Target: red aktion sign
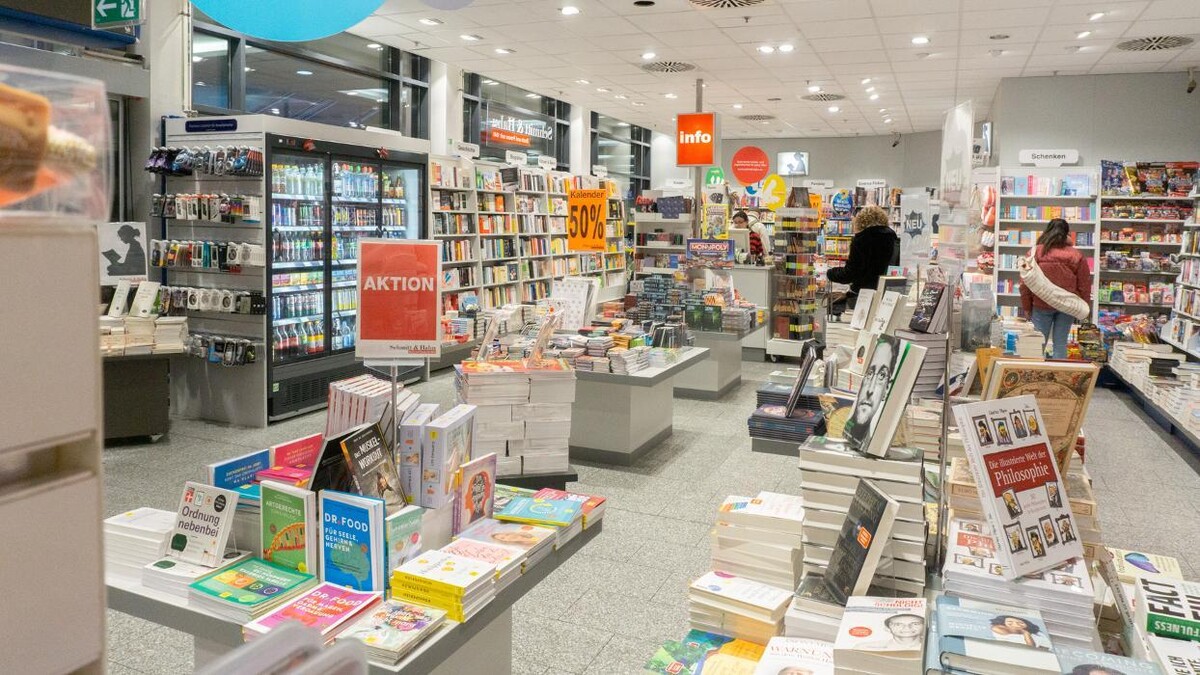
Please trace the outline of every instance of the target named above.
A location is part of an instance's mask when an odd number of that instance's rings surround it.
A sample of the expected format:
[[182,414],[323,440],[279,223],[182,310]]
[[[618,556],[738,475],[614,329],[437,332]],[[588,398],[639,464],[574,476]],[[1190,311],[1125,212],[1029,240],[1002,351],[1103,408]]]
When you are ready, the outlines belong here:
[[440,244],[436,242],[387,239],[359,239],[357,288],[359,299],[355,355],[363,359],[427,358],[440,356],[440,312],[441,268]]

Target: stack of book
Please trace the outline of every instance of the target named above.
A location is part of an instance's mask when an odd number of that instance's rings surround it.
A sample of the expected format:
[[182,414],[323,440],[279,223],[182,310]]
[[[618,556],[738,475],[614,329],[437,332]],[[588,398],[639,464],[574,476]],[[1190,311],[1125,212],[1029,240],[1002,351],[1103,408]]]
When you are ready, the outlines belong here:
[[451,620],[460,622],[468,620],[494,598],[496,593],[495,566],[487,563],[440,551],[427,551],[392,571],[391,599],[410,602],[446,611],[447,615]]
[[828,641],[789,637],[773,637],[767,644],[753,675],[832,675],[835,665],[833,647]]
[[1033,327],[1033,323],[1020,319],[1007,319],[1002,324],[1002,346],[1005,352],[1022,358],[1040,358],[1044,356],[1045,337]]
[[1094,590],[1087,563],[1081,558],[1072,559],[1049,571],[1009,580],[1003,578],[1006,571],[997,560],[997,540],[987,532],[987,525],[982,521],[954,518],[949,522],[946,560],[943,567],[945,592],[954,596],[984,602],[1003,602],[1040,610],[1044,616],[1046,628],[1057,644],[1088,649],[1095,647],[1096,622],[1093,612]]
[[307,592],[243,627],[243,637],[247,643],[264,635],[285,622],[296,621],[307,627],[319,631],[325,644],[333,642],[341,630],[379,603],[383,594],[379,592],[359,592],[329,583],[325,583]]
[[187,318],[182,316],[159,316],[154,323],[154,339],[153,354],[174,354],[183,353],[188,339],[188,329]]
[[874,580],[878,586],[908,593],[919,593],[924,589],[926,528],[923,501],[924,491],[921,453],[915,449],[894,447],[882,458],[869,457],[849,450],[840,439],[813,437],[799,448],[802,493],[805,509],[803,533],[805,573],[822,573],[827,565],[861,478],[869,479],[879,490],[900,504]]
[[602,357],[606,356],[609,350],[613,348],[614,342],[612,337],[607,335],[598,337],[591,337],[587,339],[586,348],[587,355],[593,357]]
[[754,498],[732,496],[727,498],[719,508],[715,527],[711,534],[712,548],[712,568],[747,579],[789,590],[795,589],[802,575],[802,532],[804,517],[804,505],[799,497],[769,492],[761,492]]
[[904,421],[901,428],[905,430],[904,440],[906,446],[921,449],[926,462],[937,463],[940,457],[942,407],[941,402],[929,402],[920,404],[913,403],[906,409]]
[[389,664],[396,664],[441,626],[446,616],[444,611],[409,603],[387,600],[366,610],[357,621],[347,627],[337,636],[337,640],[357,640],[364,643],[369,659]]
[[844,346],[848,349],[853,348],[857,341],[859,330],[852,327],[847,323],[830,321],[826,325],[825,345],[827,353],[831,352],[840,346]]
[[693,629],[723,634],[763,645],[782,632],[784,615],[793,593],[764,584],[714,570],[692,582],[688,595],[690,624]]
[[[244,624],[263,616],[316,586],[319,580],[312,575],[299,573],[255,558],[248,558],[236,564],[218,570],[200,578],[189,586],[189,604],[231,621]],[[264,589],[278,589],[272,594],[263,593]]]
[[610,373],[611,367],[610,358],[585,355],[581,355],[575,358],[574,363],[576,369],[581,371]]
[[190,586],[199,579],[214,572],[249,560],[252,556],[252,552],[248,550],[231,549],[227,550],[219,564],[215,566],[202,565],[183,561],[173,556],[164,556],[144,566],[141,575],[142,584],[146,587],[184,599],[189,598]]
[[103,528],[105,553],[106,574],[126,581],[137,582],[142,580],[142,567],[166,554],[169,540],[175,525],[175,516],[174,512],[144,507],[105,519]]
[[1065,672],[1087,672],[1089,671],[1063,671],[1053,649],[1054,645],[1046,631],[1046,622],[1041,613],[1014,600],[1005,599],[1004,604],[974,601],[950,596],[937,597],[935,620],[938,639],[936,644],[937,658],[941,670],[946,672],[1060,675]]
[[945,378],[945,372],[947,361],[947,342],[945,333],[923,333],[910,330],[899,329],[895,331],[896,337],[926,348],[926,353],[912,390],[912,395],[923,398],[933,398],[938,396],[938,390]]
[[536,499],[565,500],[578,502],[581,506],[581,527],[585,529],[600,521],[603,517],[606,509],[607,501],[606,497],[572,493],[551,488],[542,488],[531,496]]
[[486,362],[466,361],[455,366],[456,376],[455,384],[459,402],[468,402],[472,405],[508,405],[529,402],[529,378],[525,366],[520,360]]
[[758,407],[747,420],[749,435],[755,438],[762,438],[799,443],[822,431],[824,424],[824,416],[820,410],[807,409],[798,407],[788,416],[785,405],[766,405]]
[[834,646],[835,674],[840,675],[921,675],[924,671],[924,653],[927,625],[927,607],[925,598],[910,598],[855,596],[848,599]]
[[[330,439],[362,424],[378,422],[381,430],[390,448],[393,442],[396,424],[392,422],[391,400],[393,391],[391,382],[369,375],[362,375],[329,383],[329,405],[327,410],[325,436]],[[398,422],[419,403],[419,396],[413,392],[401,389],[397,398],[396,407],[401,413]]]
[[569,404],[575,401],[575,376],[573,368],[563,360],[543,358],[540,362],[535,364],[531,362],[528,367],[528,374],[530,385],[528,403],[535,404]]
[[495,567],[495,583],[497,592],[501,591],[522,575],[527,554],[526,550],[518,547],[492,543],[460,537],[438,550],[443,552],[489,564]]
[[503,522],[490,518],[485,518],[457,534],[457,539],[469,539],[481,542],[515,547],[524,550],[526,556],[522,564],[526,570],[538,563],[554,550],[557,539],[557,528],[509,522]]
[[679,354],[677,349],[671,348],[653,347],[649,353],[649,362],[651,367],[665,368],[679,360]]
[[615,348],[608,353],[612,372],[616,374],[629,374],[637,372],[649,366],[649,348],[644,346],[625,349]]
[[529,525],[557,528],[555,548],[561,548],[583,530],[582,515],[583,503],[569,499],[555,499],[530,495],[512,497],[503,506],[495,509],[494,518],[501,521]]
[[124,355],[128,356],[152,354],[154,350],[155,328],[155,317],[140,317],[128,316],[124,318],[125,334]]

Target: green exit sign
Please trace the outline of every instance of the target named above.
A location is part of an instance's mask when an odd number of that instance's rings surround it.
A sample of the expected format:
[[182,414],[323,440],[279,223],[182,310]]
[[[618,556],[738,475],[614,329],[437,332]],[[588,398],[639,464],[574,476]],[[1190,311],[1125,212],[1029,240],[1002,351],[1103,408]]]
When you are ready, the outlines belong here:
[[143,23],[141,0],[91,0],[92,6],[92,22],[93,28],[104,29]]

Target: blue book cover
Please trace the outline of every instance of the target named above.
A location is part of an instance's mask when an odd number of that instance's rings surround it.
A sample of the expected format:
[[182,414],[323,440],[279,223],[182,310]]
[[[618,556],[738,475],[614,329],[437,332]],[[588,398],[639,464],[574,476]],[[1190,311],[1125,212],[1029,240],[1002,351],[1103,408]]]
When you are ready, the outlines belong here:
[[385,586],[383,559],[386,553],[383,541],[384,503],[381,499],[348,494],[330,490],[320,492],[321,519],[321,580],[359,591],[383,591]]
[[525,497],[513,497],[504,507],[493,514],[493,518],[504,521],[523,522],[537,524],[547,524],[565,527],[573,523],[579,516],[582,510],[582,504],[575,501]]
[[239,495],[239,501],[248,500],[258,504],[260,500],[260,488],[256,478],[257,472],[270,468],[270,449],[266,449],[208,465],[208,483],[216,487],[236,491]]
[[1032,672],[1059,672],[1046,625],[1041,613],[1033,609],[986,603],[950,596],[942,596],[937,599],[936,622],[942,666],[972,671],[971,663],[994,662],[1014,664],[1027,668]]

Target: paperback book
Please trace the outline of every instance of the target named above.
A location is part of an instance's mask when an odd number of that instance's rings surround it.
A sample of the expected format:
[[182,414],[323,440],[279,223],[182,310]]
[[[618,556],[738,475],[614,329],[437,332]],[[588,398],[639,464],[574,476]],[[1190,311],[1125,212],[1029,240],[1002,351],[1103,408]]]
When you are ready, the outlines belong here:
[[257,503],[260,498],[260,493],[258,473],[270,467],[270,450],[259,450],[237,457],[207,465],[207,479],[209,484],[215,487],[236,492],[243,502]]
[[321,562],[321,580],[359,591],[383,591],[386,585],[383,566],[386,557],[384,553],[384,533],[385,505],[380,499],[323,489],[319,496],[322,517],[321,532],[322,551]]
[[395,513],[387,516],[385,522],[385,534],[387,549],[387,569],[391,570],[410,560],[422,551],[421,527],[425,510],[414,505],[409,505]]
[[[1164,675],[1163,671],[1153,663],[1123,656],[1066,646],[1056,645],[1053,650],[1059,662],[1061,672],[1070,675],[1080,674],[1085,675],[1114,675]],[[1171,675],[1175,675],[1175,671],[1171,671]]]
[[779,636],[771,638],[765,647],[762,657],[754,670],[752,675],[831,675],[835,672],[833,647],[828,642],[804,638]]
[[918,300],[913,316],[909,324],[911,330],[923,333],[941,333],[945,331],[948,314],[948,302],[949,296],[946,292],[946,284],[931,281],[925,285]]
[[446,611],[403,602],[388,600],[367,609],[359,619],[345,629],[337,636],[337,640],[357,640],[365,644],[369,657],[388,663],[396,663],[436,630],[444,622]]
[[176,515],[174,530],[171,537],[168,554],[185,562],[214,567],[220,564],[227,546],[239,497],[236,492],[194,482],[187,481]]
[[1071,559],[1083,557],[1083,549],[1064,485],[1047,436],[1037,400],[1031,394],[955,406],[954,415],[959,428],[965,430],[963,438],[969,465],[979,491],[982,509],[992,532],[1004,542],[997,551],[1000,564],[1005,567],[1005,579],[1013,579],[1051,569]]
[[1200,675],[1200,642],[1164,638],[1149,634],[1146,639],[1151,655],[1158,663],[1166,675]]
[[581,504],[582,524],[584,529],[601,520],[605,512],[607,499],[602,496],[593,496],[577,494],[550,488],[543,488],[529,496],[545,499],[574,501]]
[[556,530],[550,527],[514,522],[504,522],[493,519],[485,519],[468,528],[458,535],[459,537],[521,548],[531,553],[546,547],[552,548],[556,539]]
[[422,448],[420,505],[427,508],[439,508],[454,497],[454,476],[462,464],[470,460],[475,405],[460,404],[429,422],[425,428],[425,437]]
[[1058,675],[1062,672],[1054,652],[1041,614],[1036,610],[986,603],[944,595],[937,598],[936,621],[939,638],[940,663],[943,667],[973,673],[1040,673]]
[[850,327],[857,330],[862,330],[866,328],[868,323],[872,317],[872,311],[876,293],[875,289],[864,289],[859,291],[855,307],[850,324]]
[[315,494],[306,489],[269,480],[262,483],[261,533],[262,550],[260,555],[264,560],[304,573],[313,573],[317,570],[318,548],[316,539],[318,528]]
[[324,444],[324,435],[317,433],[270,447],[271,459],[269,468],[259,471],[257,477],[259,481],[270,479],[300,485],[307,485]]
[[220,569],[240,563],[252,557],[252,551],[229,549],[216,567],[184,562],[174,557],[163,557],[148,564],[142,570],[141,580],[145,587],[187,599],[190,585],[201,577],[213,573],[215,569]]
[[382,592],[358,592],[325,582],[244,627],[243,632],[246,642],[265,634],[286,622],[297,622],[307,627],[318,631],[328,643],[341,627],[381,600]]
[[457,534],[467,527],[485,518],[491,518],[493,511],[493,503],[497,465],[497,455],[492,452],[462,465],[457,480],[453,511],[452,534]]
[[364,496],[383,499],[388,513],[395,513],[406,505],[407,501],[403,493],[400,480],[391,456],[391,452],[377,424],[369,424],[356,429],[341,441],[341,447],[349,470],[358,492]]
[[848,513],[844,521],[824,575],[824,581],[830,594],[839,605],[845,605],[850,596],[861,595],[867,591],[888,541],[899,505],[897,501],[881,491],[870,481],[860,479]]
[[561,500],[526,497],[516,497],[493,515],[496,520],[530,524],[551,525],[562,527],[570,526],[582,514],[582,505],[578,502],[571,500]]
[[896,318],[899,314],[899,306],[902,302],[902,297],[900,293],[893,291],[885,291],[876,309],[868,330],[873,333],[881,335],[889,334],[895,329]]
[[1200,642],[1200,584],[1179,580],[1138,578],[1134,582],[1134,615],[1139,631],[1165,638]]
[[223,617],[242,623],[246,623],[265,614],[296,595],[316,585],[316,577],[280,567],[256,558],[251,558],[209,574],[191,584],[188,599],[199,607],[208,609]]
[[927,615],[926,598],[907,598],[856,596],[848,599],[834,646],[834,655],[839,671],[885,675],[907,673],[920,674],[923,665]]
[[854,451],[873,456],[884,456],[899,425],[926,353],[925,348],[889,335],[881,335],[875,344],[864,372],[862,385],[858,392],[854,408],[844,427],[844,435],[848,445]]
[[643,666],[643,671],[657,675],[693,675],[698,672],[697,668],[707,654],[732,641],[732,639],[726,636],[693,629],[688,632],[682,640],[666,640]]

